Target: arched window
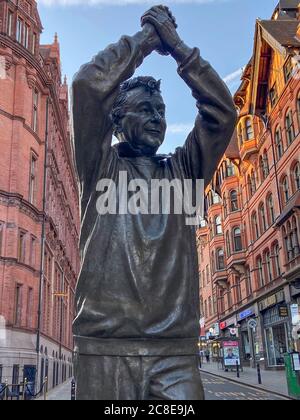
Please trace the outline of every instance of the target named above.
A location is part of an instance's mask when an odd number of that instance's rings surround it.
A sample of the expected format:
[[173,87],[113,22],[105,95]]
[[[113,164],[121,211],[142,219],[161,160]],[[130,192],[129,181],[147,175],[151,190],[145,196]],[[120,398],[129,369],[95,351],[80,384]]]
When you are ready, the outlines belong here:
[[238,192],[236,190],[232,190],[230,193],[230,202],[231,212],[235,212],[235,211],[239,210],[238,197]]
[[273,246],[272,255],[273,253],[274,263],[275,277],[278,278],[281,274],[280,254],[280,248],[278,243],[276,242]]
[[226,195],[224,192],[223,198],[223,202],[224,214],[225,218],[226,218],[228,214],[227,201]]
[[267,153],[265,150],[262,156],[261,155],[259,160],[260,164],[260,173],[262,182],[268,177],[269,173],[269,166]]
[[255,194],[256,190],[256,179],[254,170],[252,170],[251,175],[250,182],[251,196],[253,196]]
[[242,127],[240,123],[237,130],[239,143],[240,147],[244,146],[243,145],[243,138]]
[[264,274],[263,265],[261,257],[258,257],[257,260],[257,266],[258,278],[258,282],[259,288],[263,287],[265,284],[265,279]]
[[215,257],[214,250],[211,255],[211,269],[212,273],[215,273],[216,269],[215,271]]
[[215,204],[219,204],[221,201],[220,196],[216,193],[213,191],[212,192],[212,203]]
[[297,102],[297,107],[298,123],[299,128],[300,126],[300,92],[298,93]]
[[269,194],[267,198],[267,206],[268,220],[269,226],[272,226],[275,222],[275,212],[273,196],[272,194]]
[[233,229],[233,238],[234,250],[235,252],[239,252],[243,250],[242,240],[241,229],[238,227],[237,227]]
[[265,252],[264,257],[266,268],[267,276],[267,280],[270,282],[274,281],[273,280],[273,273],[271,257],[269,250]]
[[230,235],[228,231],[226,233],[226,245],[227,257],[228,259],[231,255],[231,248]]
[[290,197],[289,183],[288,178],[286,175],[282,180],[282,184],[281,182],[282,187],[283,199],[285,204],[289,201]]
[[286,129],[287,141],[289,147],[295,139],[295,130],[294,126],[292,110],[289,110],[286,115]]
[[246,290],[247,296],[248,298],[251,294],[252,296],[252,284],[251,271],[249,266],[248,265],[245,269],[246,275]]
[[225,259],[224,250],[220,248],[217,251],[217,266],[217,270],[224,270],[225,268]]
[[260,236],[259,226],[258,223],[257,214],[255,211],[252,215],[252,220],[253,234],[254,240],[257,240]]
[[216,216],[215,219],[215,233],[216,235],[220,235],[223,234],[222,221],[221,216]]
[[265,208],[263,203],[261,203],[259,207],[259,211],[260,221],[261,232],[264,233],[267,229],[267,224],[266,217]]
[[276,151],[277,159],[278,160],[283,156],[284,152],[281,127],[279,126],[276,131],[275,134]]
[[294,166],[293,170],[292,175],[293,173],[293,182],[294,190],[295,192],[299,190],[300,190],[300,164],[299,162]]
[[235,169],[234,164],[230,161],[228,162],[227,163],[227,177],[230,177],[235,175]]
[[252,120],[251,118],[247,118],[245,122],[245,139],[248,140],[252,140],[254,138],[254,134]]
[[294,239],[294,233],[292,229],[291,224],[289,221],[287,224],[287,231],[286,240],[288,256],[288,261],[290,261],[294,259],[295,258]]
[[297,256],[300,254],[299,239],[298,231],[298,227],[296,219],[296,217],[293,217],[292,222],[293,237],[293,241],[294,255]]

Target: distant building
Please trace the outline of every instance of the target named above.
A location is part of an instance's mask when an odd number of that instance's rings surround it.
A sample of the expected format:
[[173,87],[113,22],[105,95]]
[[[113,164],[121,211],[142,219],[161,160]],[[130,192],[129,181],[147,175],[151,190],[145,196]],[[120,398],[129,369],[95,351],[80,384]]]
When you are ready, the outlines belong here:
[[39,45],[42,27],[35,0],[0,0],[0,198],[0,382],[19,383],[25,377],[29,380],[37,379],[36,384],[38,389],[47,376],[49,390],[72,375],[72,357],[73,341],[71,329],[73,314],[75,285],[79,269],[78,239],[79,233],[79,198],[70,139],[68,105],[68,87],[66,81],[61,82],[60,53],[57,35],[52,45]]
[[[236,133],[215,175],[215,179],[207,190],[207,225],[198,230],[201,283],[202,314],[205,319],[205,333],[210,345],[217,348],[221,337],[240,337],[243,363],[255,366],[255,360],[264,359],[266,368],[277,368],[284,365],[284,354],[295,347],[299,349],[300,318],[295,315],[300,306],[300,90],[300,9],[297,2],[285,0],[280,2],[270,20],[257,20],[253,55],[244,72],[241,85],[234,97],[239,116]],[[250,327],[252,318],[257,322],[256,330]]]

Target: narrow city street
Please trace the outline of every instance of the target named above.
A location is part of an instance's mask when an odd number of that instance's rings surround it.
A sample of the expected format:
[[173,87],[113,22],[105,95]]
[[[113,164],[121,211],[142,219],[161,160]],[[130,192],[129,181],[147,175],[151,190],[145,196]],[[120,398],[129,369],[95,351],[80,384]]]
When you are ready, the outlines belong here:
[[264,401],[273,400],[287,400],[287,398],[280,397],[271,393],[254,389],[241,384],[237,384],[225,379],[216,377],[208,374],[202,373],[202,378],[205,390],[206,400],[260,400]]

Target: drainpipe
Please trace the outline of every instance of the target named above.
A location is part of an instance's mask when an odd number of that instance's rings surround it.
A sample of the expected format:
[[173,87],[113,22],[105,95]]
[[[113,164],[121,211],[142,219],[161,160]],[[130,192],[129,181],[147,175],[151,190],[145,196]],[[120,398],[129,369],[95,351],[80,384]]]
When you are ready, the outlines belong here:
[[37,379],[36,383],[38,382],[39,362],[40,343],[41,335],[42,298],[43,287],[44,273],[44,257],[46,234],[46,193],[47,171],[47,165],[48,143],[49,114],[49,110],[50,100],[47,96],[46,107],[46,116],[45,139],[45,147],[44,168],[43,193],[42,216],[43,220],[42,221],[41,245],[40,264],[39,294],[38,303],[38,318],[37,333],[36,342],[37,364],[37,376],[36,374]]

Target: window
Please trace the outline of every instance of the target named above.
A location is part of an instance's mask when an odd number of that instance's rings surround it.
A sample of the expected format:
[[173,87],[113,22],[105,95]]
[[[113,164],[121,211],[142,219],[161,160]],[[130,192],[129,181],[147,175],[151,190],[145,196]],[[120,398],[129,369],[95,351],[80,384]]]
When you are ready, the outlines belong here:
[[250,195],[251,197],[255,194],[256,190],[256,179],[254,170],[252,170],[251,173],[250,180],[249,178],[250,182],[250,186],[249,184],[250,191]]
[[36,264],[36,238],[32,236],[31,235],[30,252],[30,266],[34,268]]
[[227,177],[230,177],[235,175],[235,171],[234,164],[231,162],[227,162]]
[[251,275],[251,271],[249,267],[246,267],[246,289],[247,297],[251,296],[252,294],[252,287],[251,280],[252,282]]
[[282,136],[281,128],[279,127],[278,127],[275,133],[275,137],[276,149],[277,160],[280,160],[284,153],[284,149],[283,145]]
[[300,93],[298,94],[297,103],[297,108],[298,122],[298,126],[300,126]]
[[267,270],[267,277],[269,282],[272,282],[273,280],[273,272],[271,258],[270,253],[268,250],[265,254],[265,262]]
[[212,314],[212,299],[210,296],[208,300],[208,305],[209,315],[211,318]]
[[207,286],[210,282],[210,276],[209,265],[207,265],[206,268],[206,276]]
[[33,33],[32,44],[32,54],[35,55],[36,51],[37,38],[37,34],[35,33]]
[[242,300],[241,286],[240,282],[240,278],[236,276],[235,279],[235,283],[236,299],[236,303],[240,303]]
[[296,191],[300,190],[300,163],[297,163],[294,168],[293,171],[293,178],[294,190]]
[[38,106],[39,94],[37,90],[35,88],[33,95],[33,110],[32,123],[32,127],[33,131],[37,132],[38,126]]
[[272,108],[274,107],[278,100],[278,95],[276,82],[271,89],[270,92],[270,101]]
[[0,222],[0,256],[2,253],[2,249],[4,234],[4,223],[2,222]]
[[7,32],[8,36],[12,36],[13,34],[13,16],[14,16],[12,11],[10,10],[8,10],[7,23]]
[[243,145],[243,136],[241,124],[239,124],[237,132],[238,134],[238,138],[240,147],[244,146]]
[[234,250],[235,252],[239,252],[243,250],[242,242],[241,229],[238,227],[233,230],[233,236]]
[[15,306],[14,321],[16,326],[20,326],[21,325],[22,315],[22,288],[23,286],[19,284],[16,285],[15,296]]
[[224,270],[225,268],[225,259],[224,250],[222,249],[218,249],[217,252],[216,257],[217,255],[217,270]]
[[223,234],[222,221],[221,216],[216,216],[215,219],[215,233],[216,235],[220,235]]
[[13,365],[12,380],[12,391],[13,393],[17,393],[19,389],[19,365]]
[[260,233],[259,228],[257,216],[256,212],[252,214],[252,220],[253,234],[254,240],[256,240],[260,237]]
[[285,203],[286,205],[290,198],[289,183],[288,178],[289,177],[285,176],[282,181],[282,190],[284,203]]
[[254,138],[254,134],[252,121],[251,118],[247,118],[245,122],[245,139],[248,140],[252,140]]
[[33,290],[32,288],[28,288],[27,306],[26,319],[26,324],[28,328],[32,328],[33,327],[32,322],[33,304]]
[[223,203],[224,213],[224,217],[226,218],[228,214],[227,201],[226,194],[224,194],[223,197]]
[[234,212],[239,210],[238,197],[238,192],[236,190],[232,190],[230,194],[230,200],[231,212]]
[[298,227],[297,222],[295,217],[293,217],[292,221],[293,239],[293,243],[294,255],[297,256],[300,254],[299,240],[298,231]]
[[30,48],[29,47],[29,41],[30,27],[26,24],[25,23],[24,30],[24,40],[23,44],[26,49]]
[[268,216],[268,220],[269,226],[273,225],[275,222],[275,213],[274,204],[273,195],[271,194],[269,194],[267,198],[267,204]]
[[293,118],[292,112],[291,110],[287,112],[286,119],[286,129],[287,141],[289,147],[295,139],[295,132]]
[[37,158],[36,156],[32,154],[31,156],[30,167],[30,171],[29,190],[29,202],[32,204],[36,204],[36,174]]
[[273,254],[275,265],[274,263],[275,273],[276,277],[279,277],[281,274],[280,257],[280,248],[278,243],[276,243],[273,247]]
[[229,232],[226,232],[226,243],[227,257],[229,258],[231,255],[231,249],[230,236]]
[[23,37],[24,24],[23,20],[18,17],[17,22],[17,34],[16,38],[19,43],[22,43]]
[[18,261],[22,263],[25,263],[25,239],[26,233],[23,231],[19,231],[18,246]]
[[265,150],[262,157],[263,161],[263,168],[264,178],[265,180],[268,176],[270,171],[269,168],[269,163],[268,158],[267,151]]
[[267,230],[267,226],[265,210],[264,204],[263,203],[259,206],[260,222],[261,232],[263,233]]
[[286,63],[285,62],[284,68],[284,72],[285,82],[288,83],[292,76],[293,72],[293,67],[292,60],[290,57]]
[[258,276],[259,284],[259,288],[263,287],[265,285],[265,281],[264,274],[263,265],[261,257],[260,256],[257,260],[257,266]]

